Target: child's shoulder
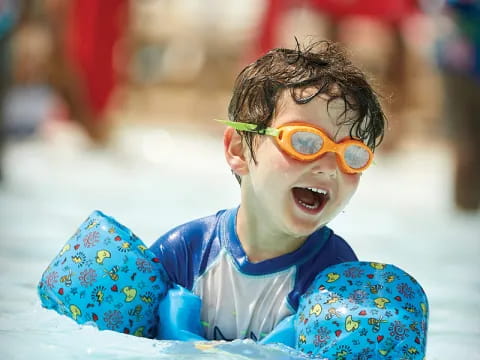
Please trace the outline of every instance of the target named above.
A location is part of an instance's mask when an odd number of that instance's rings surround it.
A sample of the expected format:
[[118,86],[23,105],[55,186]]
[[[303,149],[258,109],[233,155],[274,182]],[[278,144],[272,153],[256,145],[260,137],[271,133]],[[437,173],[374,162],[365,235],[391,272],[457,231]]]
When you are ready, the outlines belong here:
[[225,221],[225,215],[229,213],[229,210],[221,210],[215,214],[208,216],[196,219],[180,225],[170,230],[160,237],[156,242],[151,245],[150,249],[157,257],[164,267],[172,281],[188,289],[192,288],[194,279],[202,269],[202,264],[206,263],[205,259],[209,259],[213,255],[217,254],[221,246],[218,235],[222,230],[222,225]]
[[358,260],[354,251],[350,245],[340,236],[336,234],[333,230],[326,226],[311,235],[303,247],[309,248],[307,253],[311,254],[305,261],[304,265],[307,264],[307,267],[312,268],[310,267],[321,269],[339,263],[349,261],[354,261]]
[[330,229],[331,233],[330,237],[330,241],[326,245],[326,250],[332,252],[337,258],[338,262],[357,261],[357,257],[353,249],[347,241]]
[[199,241],[203,242],[207,239],[212,238],[219,230],[218,228],[225,216],[233,210],[221,210],[216,213],[211,215],[195,219],[177,226],[163,234],[152,246],[152,248],[160,246],[167,246],[181,243],[187,246],[193,242],[197,242]]

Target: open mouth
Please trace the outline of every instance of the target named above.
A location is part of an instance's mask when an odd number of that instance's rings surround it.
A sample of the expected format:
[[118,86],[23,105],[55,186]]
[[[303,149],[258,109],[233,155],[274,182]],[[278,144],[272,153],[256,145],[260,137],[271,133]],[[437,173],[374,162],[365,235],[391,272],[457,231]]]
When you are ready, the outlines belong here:
[[309,213],[314,214],[319,213],[323,209],[329,198],[327,191],[322,189],[314,188],[310,187],[306,188],[300,187],[293,187],[292,191],[294,199],[298,206],[303,210]]

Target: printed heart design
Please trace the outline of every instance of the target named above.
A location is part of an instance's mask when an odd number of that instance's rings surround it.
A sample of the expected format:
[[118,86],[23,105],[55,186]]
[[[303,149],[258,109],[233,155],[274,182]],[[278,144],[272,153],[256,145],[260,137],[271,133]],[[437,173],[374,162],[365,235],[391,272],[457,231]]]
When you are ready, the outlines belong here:
[[151,260],[155,263],[159,263],[160,261],[160,259],[156,257]]
[[93,313],[92,314],[92,318],[94,322],[95,320],[95,323],[98,319],[98,318],[97,314]]
[[342,331],[340,330],[336,330],[335,333],[336,337],[339,337],[341,335]]
[[117,292],[118,290],[118,288],[116,284],[114,284],[111,288],[112,291]]
[[64,294],[64,289],[62,288],[61,287],[58,291],[59,294],[62,295]]
[[76,244],[74,247],[75,250],[78,250],[80,246],[80,244]]
[[400,296],[396,296],[394,299],[398,301],[402,301],[402,298]]
[[123,333],[128,334],[130,334],[130,330],[128,328],[124,328]]
[[378,335],[377,338],[377,342],[380,343],[384,338],[384,336],[380,335]]
[[415,339],[415,343],[420,344],[420,340],[417,336]]
[[117,235],[114,239],[116,241],[121,241],[122,240],[120,236]]
[[374,274],[367,274],[367,276],[370,280],[371,279],[374,277]]
[[363,316],[367,315],[367,311],[365,310],[363,310],[359,312],[359,315]]
[[156,280],[156,276],[150,276],[149,279],[152,283],[153,282]]

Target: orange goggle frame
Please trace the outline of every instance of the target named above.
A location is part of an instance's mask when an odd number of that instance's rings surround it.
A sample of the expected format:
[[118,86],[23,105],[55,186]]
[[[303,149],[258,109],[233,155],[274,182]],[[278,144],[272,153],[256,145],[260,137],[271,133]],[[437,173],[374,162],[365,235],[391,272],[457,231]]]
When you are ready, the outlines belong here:
[[362,172],[370,166],[373,160],[373,153],[370,148],[361,141],[356,139],[346,139],[336,143],[321,129],[305,123],[290,123],[282,125],[277,128],[268,127],[262,128],[255,124],[229,121],[227,120],[217,120],[237,130],[242,131],[254,132],[260,135],[266,135],[275,137],[278,146],[286,153],[293,158],[302,161],[312,161],[320,157],[327,152],[334,152],[337,156],[337,162],[342,171],[349,174],[359,173]]

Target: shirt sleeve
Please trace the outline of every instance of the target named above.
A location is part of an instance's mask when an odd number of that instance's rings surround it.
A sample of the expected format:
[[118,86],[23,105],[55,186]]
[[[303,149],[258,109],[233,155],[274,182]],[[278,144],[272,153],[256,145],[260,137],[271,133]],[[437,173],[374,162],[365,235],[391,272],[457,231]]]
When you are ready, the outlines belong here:
[[164,267],[171,281],[189,290],[192,290],[194,282],[200,273],[204,271],[211,256],[219,251],[215,245],[217,237],[217,225],[219,213],[218,214],[196,220],[176,227],[160,237],[149,249],[157,256]]

